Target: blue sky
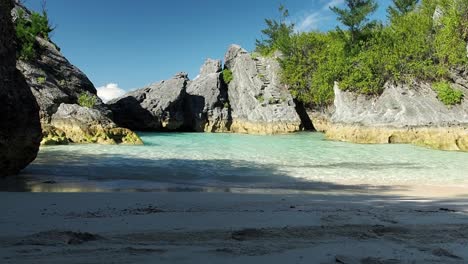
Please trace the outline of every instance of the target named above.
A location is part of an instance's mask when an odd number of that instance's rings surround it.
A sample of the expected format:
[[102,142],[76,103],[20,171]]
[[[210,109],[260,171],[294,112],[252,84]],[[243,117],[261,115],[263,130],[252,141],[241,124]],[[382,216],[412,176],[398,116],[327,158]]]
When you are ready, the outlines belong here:
[[[239,44],[248,50],[253,50],[255,39],[260,37],[260,30],[264,28],[264,19],[278,16],[277,9],[281,1],[290,11],[291,18],[301,30],[326,30],[337,26],[335,17],[329,10],[328,5],[341,5],[344,0],[238,0],[230,1],[208,0],[93,0],[66,1],[62,0],[47,0],[47,7],[51,23],[57,26],[52,38],[61,48],[65,56],[74,64],[87,74],[96,87],[104,86],[108,84],[128,90],[142,87],[150,83],[169,78],[179,71],[186,71],[192,79],[197,75],[200,67],[206,58],[222,59],[228,46],[233,43]],[[380,8],[375,17],[385,20],[385,10],[391,0],[379,0]],[[42,0],[27,0],[26,5],[34,10],[40,10]]]

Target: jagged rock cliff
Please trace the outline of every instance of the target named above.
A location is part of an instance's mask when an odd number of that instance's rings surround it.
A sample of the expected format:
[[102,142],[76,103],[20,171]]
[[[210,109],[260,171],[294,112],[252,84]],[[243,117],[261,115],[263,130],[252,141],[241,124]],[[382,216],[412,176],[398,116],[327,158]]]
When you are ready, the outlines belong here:
[[190,82],[187,88],[186,107],[186,120],[187,126],[198,132],[228,132],[230,127],[230,112],[228,100],[227,85],[223,82],[222,71],[222,62],[219,60],[214,60],[208,59],[202,67],[198,78]]
[[229,49],[225,56],[225,67],[233,72],[233,79],[228,86],[228,92],[232,118],[232,123],[230,129],[232,132],[270,134],[294,132],[301,130],[301,121],[295,108],[296,106],[291,95],[286,86],[282,85],[279,78],[280,70],[280,66],[275,58],[266,58],[257,56],[249,53],[237,45],[232,45]]
[[[468,151],[468,101],[464,100],[460,105],[446,106],[437,99],[437,95],[428,83],[416,82],[410,85],[386,83],[384,93],[377,97],[372,97],[341,91],[336,83],[335,90],[334,110],[329,119],[329,123],[321,124],[319,127],[326,132],[328,138],[338,140],[360,143],[411,143],[438,149]],[[452,84],[455,88],[464,92],[466,98],[468,98],[468,87],[465,82],[468,78],[456,78]],[[321,119],[315,118],[319,124]]]
[[224,80],[221,61],[208,59],[201,68],[199,76],[194,81],[189,81],[186,74],[178,74],[173,79],[154,84],[148,87],[131,92],[122,97],[108,103],[114,114],[114,119],[117,124],[134,130],[169,131],[226,132],[264,134],[273,134],[293,132],[301,130],[301,120],[295,108],[296,106],[291,95],[285,86],[281,85],[279,80],[280,66],[276,59],[270,58],[255,57],[236,45],[232,45],[226,55],[226,68],[232,72],[233,80],[227,85]]
[[[31,60],[18,60],[17,67],[24,75],[29,86],[37,101],[40,108],[40,118],[43,129],[44,137],[46,139],[43,143],[52,144],[50,143],[60,144],[68,142],[78,143],[102,143],[111,144],[115,141],[105,139],[93,140],[88,140],[89,136],[85,133],[81,135],[79,134],[68,135],[67,133],[70,129],[61,130],[52,124],[59,122],[53,120],[54,115],[62,104],[78,104],[78,98],[81,94],[85,93],[91,96],[96,96],[96,103],[93,108],[88,111],[100,111],[101,117],[96,121],[108,123],[111,122],[112,113],[108,108],[96,95],[97,91],[92,83],[83,72],[69,62],[61,53],[58,47],[52,42],[37,36],[36,41],[38,52],[38,58]],[[17,3],[13,11],[13,17],[17,17],[21,9],[23,14],[27,20],[32,13],[22,5]],[[125,137],[138,137],[134,133],[129,130],[121,130],[130,133],[124,135],[122,139],[116,141],[130,143],[124,140]],[[70,119],[79,119],[80,117],[74,116],[75,112],[69,112]],[[87,108],[80,111],[82,112],[87,110]],[[106,126],[101,126],[105,130]],[[57,135],[63,135],[58,138]]]
[[22,74],[15,68],[16,62],[16,57],[15,36],[10,14],[13,4],[11,0],[0,0],[0,111],[2,114],[0,116],[0,176],[4,176],[16,174],[36,158],[41,138],[41,131],[39,119],[39,108]]
[[112,100],[108,103],[114,114],[114,120],[120,126],[127,127],[134,130],[143,131],[165,131],[178,130],[182,129],[185,123],[185,117],[183,101],[186,95],[186,89],[188,78],[187,73],[178,73],[172,79],[153,84],[145,88],[130,92],[120,98]]

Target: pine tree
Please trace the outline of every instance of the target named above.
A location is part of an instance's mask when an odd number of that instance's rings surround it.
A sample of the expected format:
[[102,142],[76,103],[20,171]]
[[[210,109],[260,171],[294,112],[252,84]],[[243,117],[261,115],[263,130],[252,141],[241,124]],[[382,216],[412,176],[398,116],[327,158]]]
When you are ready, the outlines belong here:
[[334,13],[338,15],[338,20],[344,25],[348,27],[351,36],[350,43],[352,45],[356,44],[359,40],[362,32],[369,24],[369,16],[377,10],[378,6],[375,0],[345,0],[347,6],[348,7],[344,9],[336,7],[331,7],[331,9]]
[[390,6],[388,9],[389,14],[393,17],[400,16],[412,11],[415,9],[417,4],[418,4],[419,0],[393,0],[393,2],[394,6]]
[[280,5],[279,10],[280,14],[280,18],[278,20],[272,19],[265,19],[266,24],[267,28],[261,31],[265,38],[266,39],[256,40],[256,51],[262,54],[266,55],[275,51],[276,50],[280,50],[284,52],[288,47],[291,34],[293,33],[294,25],[287,22],[289,15],[289,11],[282,5]]

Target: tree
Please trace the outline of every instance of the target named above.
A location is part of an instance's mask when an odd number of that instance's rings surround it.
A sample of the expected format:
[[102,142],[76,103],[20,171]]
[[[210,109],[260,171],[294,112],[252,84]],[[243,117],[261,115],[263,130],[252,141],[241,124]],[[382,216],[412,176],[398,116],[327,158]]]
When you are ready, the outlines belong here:
[[418,4],[419,0],[393,0],[393,2],[394,6],[389,6],[388,11],[391,17],[395,17],[403,15],[414,10]]
[[378,5],[375,0],[345,0],[347,8],[343,9],[336,6],[329,8],[338,16],[338,20],[344,25],[348,27],[350,35],[350,44],[353,45],[359,41],[361,34],[364,29],[370,25],[368,16],[377,11]]
[[270,54],[276,50],[279,50],[284,52],[288,49],[289,45],[290,37],[294,30],[294,24],[288,23],[287,20],[289,16],[289,11],[282,5],[280,5],[279,10],[280,14],[280,18],[278,20],[272,19],[265,19],[266,26],[268,27],[260,32],[266,37],[260,40],[256,39],[256,51],[261,53],[262,55],[266,55]]

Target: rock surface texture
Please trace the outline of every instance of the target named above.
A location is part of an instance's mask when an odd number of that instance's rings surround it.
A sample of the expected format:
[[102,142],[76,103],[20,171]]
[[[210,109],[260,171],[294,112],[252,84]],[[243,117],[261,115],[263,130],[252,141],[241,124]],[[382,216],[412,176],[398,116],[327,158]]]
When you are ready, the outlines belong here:
[[154,84],[142,89],[131,92],[120,98],[109,102],[116,124],[135,130],[152,131],[175,131],[218,132],[226,132],[260,134],[273,134],[295,132],[301,130],[301,120],[295,108],[296,106],[290,93],[285,86],[281,85],[279,80],[280,66],[276,59],[257,57],[248,53],[236,44],[229,48],[225,58],[226,62],[225,68],[232,72],[233,79],[226,83],[221,61],[208,59],[201,68],[199,76],[190,82],[186,74],[179,74],[169,80]]
[[291,95],[287,88],[279,82],[280,66],[276,59],[259,57],[249,53],[237,45],[232,45],[229,49],[225,56],[225,67],[233,73],[233,80],[229,83],[228,88],[229,103],[231,108],[232,122],[230,129],[232,132],[243,133],[273,134],[299,131],[301,128],[301,120],[295,109],[295,104]]
[[114,115],[114,121],[120,126],[127,127],[134,130],[143,131],[165,131],[180,130],[184,128],[185,122],[184,101],[186,94],[186,89],[188,81],[188,77],[186,73],[178,73],[172,79],[153,84],[147,87],[128,93],[122,97],[111,101],[108,103]]
[[0,110],[2,114],[0,116],[0,176],[6,176],[16,174],[36,158],[41,138],[41,129],[39,119],[39,109],[35,99],[30,90],[23,76],[16,68],[16,57],[15,36],[10,14],[13,4],[11,0],[0,0]]
[[[447,106],[440,102],[430,84],[424,83],[414,83],[410,85],[399,85],[387,83],[382,95],[378,97],[369,97],[339,90],[338,84],[334,87],[335,92],[334,111],[330,118],[328,124],[319,118],[314,118],[320,125],[320,129],[326,132],[327,136],[331,139],[361,143],[411,143],[443,150],[451,150],[468,151],[468,103],[466,99],[460,104],[453,106]],[[468,79],[463,71],[454,75],[452,86],[457,89],[462,91],[468,99],[468,86],[462,81]]]
[[[94,86],[85,74],[67,60],[61,53],[58,47],[52,42],[43,38],[37,37],[36,42],[38,49],[38,57],[32,60],[18,60],[17,67],[25,76],[27,83],[35,97],[40,109],[40,120],[42,125],[44,137],[43,143],[53,144],[61,144],[69,142],[78,143],[89,142],[89,135],[75,133],[71,135],[66,134],[73,129],[60,130],[52,124],[54,115],[56,114],[62,104],[73,104],[78,106],[78,99],[81,94],[85,93],[96,98],[96,103],[93,109],[84,108],[79,113],[86,111],[90,111],[89,115],[94,115],[95,110],[100,112],[100,118],[94,121],[103,122],[101,126],[104,130],[107,124],[111,122],[112,114],[106,105],[96,96],[97,92]],[[27,20],[32,13],[22,5],[17,3],[13,12],[13,17],[17,17],[20,9],[24,14],[24,16]],[[128,131],[129,134],[122,135],[122,139],[117,139],[116,142],[125,142],[125,137],[132,137],[136,135],[128,130],[122,129],[122,131]],[[80,116],[73,116],[79,112],[73,112],[69,116],[71,120],[79,120]],[[104,138],[91,141],[94,143],[108,142],[107,138]],[[94,123],[86,129],[94,130]],[[81,124],[82,127],[87,124]]]
[[190,82],[187,88],[187,96],[186,101],[187,125],[197,132],[228,132],[230,127],[231,120],[228,100],[227,85],[223,82],[222,69],[222,62],[219,60],[214,60],[208,59],[202,67],[200,71],[200,75],[194,80]]
[[[60,138],[60,132],[66,135],[69,140],[75,143],[88,143],[111,144],[143,144],[140,138],[134,133],[128,129],[118,127],[115,123],[105,116],[99,110],[91,109],[74,104],[61,104],[56,113],[54,113],[51,119],[51,125],[55,128],[55,132]],[[56,140],[53,138],[55,134],[51,133],[49,137],[46,136],[43,140],[44,145],[55,144]]]

